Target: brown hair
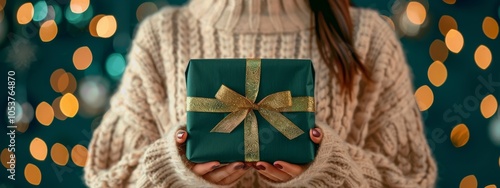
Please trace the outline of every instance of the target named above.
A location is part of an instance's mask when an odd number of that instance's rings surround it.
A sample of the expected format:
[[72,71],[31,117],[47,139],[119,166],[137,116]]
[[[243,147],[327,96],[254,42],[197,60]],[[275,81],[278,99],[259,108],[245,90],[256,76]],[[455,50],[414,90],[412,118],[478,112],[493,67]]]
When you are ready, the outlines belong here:
[[354,76],[360,72],[364,78],[368,78],[368,72],[356,54],[353,42],[353,25],[349,11],[350,4],[350,0],[309,0],[310,7],[314,14],[311,19],[314,19],[314,24],[318,48],[322,58],[330,70],[331,76],[335,75],[337,78],[342,91],[342,92],[351,96],[351,93],[354,86]]

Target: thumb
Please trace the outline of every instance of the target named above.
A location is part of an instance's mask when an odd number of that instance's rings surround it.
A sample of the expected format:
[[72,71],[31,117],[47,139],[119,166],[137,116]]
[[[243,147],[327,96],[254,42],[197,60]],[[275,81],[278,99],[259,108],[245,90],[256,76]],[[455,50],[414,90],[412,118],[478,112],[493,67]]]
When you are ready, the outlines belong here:
[[310,130],[310,137],[312,141],[316,144],[319,144],[320,143],[322,139],[324,134],[323,133],[321,129],[319,128],[314,128]]

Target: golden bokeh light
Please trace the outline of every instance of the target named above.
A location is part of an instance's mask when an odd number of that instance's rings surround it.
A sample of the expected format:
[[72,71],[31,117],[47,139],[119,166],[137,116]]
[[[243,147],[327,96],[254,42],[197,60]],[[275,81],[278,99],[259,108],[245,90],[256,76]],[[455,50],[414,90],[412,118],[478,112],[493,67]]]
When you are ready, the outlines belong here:
[[484,46],[485,45],[480,45],[476,50],[474,54],[474,59],[478,67],[484,70],[488,68],[492,60],[492,54],[488,47]]
[[441,86],[446,80],[447,78],[447,71],[446,67],[443,63],[439,61],[435,61],[429,66],[428,71],[428,78],[433,85],[437,87]]
[[496,99],[492,94],[488,95],[481,101],[480,107],[481,113],[484,116],[482,117],[488,118],[492,117],[496,112],[498,107],[498,103]]
[[465,177],[461,180],[460,185],[459,187],[462,188],[476,188],[478,185],[477,180],[475,176],[476,175],[469,175]]
[[28,2],[29,3],[24,3],[24,4],[20,6],[17,12],[17,20],[19,24],[23,24],[24,25],[30,23],[34,15],[34,9],[33,4]]
[[41,139],[37,137],[33,139],[30,144],[30,152],[33,157],[34,158],[40,161],[44,161],[47,155],[47,146],[45,142]]
[[63,74],[59,76],[57,83],[58,92],[62,92],[63,91],[68,87],[69,81],[69,77],[67,73],[68,72],[64,72]]
[[56,92],[60,92],[63,90],[59,88],[59,80],[62,75],[66,73],[64,70],[65,69],[57,69],[52,73],[50,78],[50,82],[52,89]]
[[42,174],[40,170],[36,165],[29,163],[25,166],[24,173],[25,178],[27,181],[28,182],[33,185],[39,185],[42,179]]
[[144,18],[153,13],[157,11],[158,9],[158,8],[155,3],[151,2],[144,2],[146,3],[142,3],[137,9],[136,14],[137,19],[139,22],[143,20]]
[[6,1],[7,0],[0,0],[0,11],[3,11],[4,6],[5,8]]
[[42,24],[39,31],[40,39],[44,42],[49,42],[53,40],[57,35],[58,31],[57,23],[53,20],[48,20]]
[[451,6],[451,4],[455,4],[456,0],[443,0],[446,4],[450,4]]
[[70,5],[70,9],[73,13],[80,14],[86,11],[88,8],[90,4],[90,0],[71,0]]
[[46,102],[42,102],[37,106],[36,111],[36,119],[43,125],[48,126],[52,123],[54,116],[54,112],[51,106],[51,105]]
[[429,51],[431,57],[434,61],[438,61],[445,62],[446,58],[447,59],[449,51],[448,50],[445,43],[441,40],[437,39],[433,41],[430,46]]
[[434,96],[432,91],[429,86],[425,85],[422,86],[416,90],[415,94],[415,98],[417,102],[418,106],[421,111],[424,111],[428,109],[432,105],[434,100]]
[[52,147],[51,150],[51,154],[50,152],[51,157],[54,162],[55,163],[61,166],[65,166],[67,163],[69,159],[69,153],[66,147],[63,145],[59,143],[55,143]]
[[60,108],[63,114],[68,117],[72,118],[73,117],[77,114],[79,107],[79,103],[76,97],[71,93],[65,93],[61,99],[60,104]]
[[494,18],[487,16],[483,21],[482,28],[484,33],[488,38],[492,39],[496,39],[499,33],[499,26],[497,22]]
[[116,31],[117,27],[117,23],[115,17],[111,15],[101,17],[97,23],[96,28],[97,37],[98,36],[102,38],[108,38],[112,36],[113,36]]
[[[6,168],[10,168],[10,164],[8,163],[11,159],[11,157],[10,157],[13,153],[8,151],[8,149],[6,148],[4,148],[1,153],[0,156],[1,161],[2,165]],[[14,163],[13,163],[14,165],[16,164]],[[15,161],[15,156],[14,159]]]
[[451,132],[450,139],[453,145],[457,148],[464,146],[468,141],[470,136],[469,130],[467,126],[464,124],[459,124],[454,127]]
[[463,47],[464,45],[464,39],[462,35],[459,31],[454,29],[450,29],[446,35],[445,40],[446,45],[451,52],[455,53],[459,53]]
[[496,185],[492,184],[485,186],[485,188],[497,188]]
[[57,119],[61,120],[65,120],[67,118],[62,112],[60,109],[60,101],[62,97],[61,96],[54,99],[54,101],[52,103],[52,107],[54,111],[54,115]]
[[72,73],[67,72],[66,74],[67,74],[68,79],[68,83],[67,87],[60,93],[66,94],[64,93],[74,93],[74,90],[75,92],[77,86],[77,82],[76,79]]
[[106,15],[100,14],[98,15],[97,15],[93,18],[92,19],[89,24],[89,30],[90,34],[94,37],[99,37],[97,33],[97,25],[100,19]]
[[442,35],[445,37],[449,30],[453,29],[458,30],[458,25],[454,18],[448,15],[444,15],[440,18],[439,23],[439,29]]
[[92,62],[93,58],[92,53],[89,47],[85,46],[83,46],[75,50],[75,51],[73,55],[73,63],[74,65],[77,70],[84,70],[88,68]]
[[71,152],[71,158],[74,164],[81,167],[84,167],[87,159],[88,153],[88,149],[83,146],[78,144],[74,146]]
[[419,2],[415,1],[412,1],[408,3],[406,11],[409,21],[413,23],[414,24],[419,25],[423,24],[426,18],[426,10],[424,6]]

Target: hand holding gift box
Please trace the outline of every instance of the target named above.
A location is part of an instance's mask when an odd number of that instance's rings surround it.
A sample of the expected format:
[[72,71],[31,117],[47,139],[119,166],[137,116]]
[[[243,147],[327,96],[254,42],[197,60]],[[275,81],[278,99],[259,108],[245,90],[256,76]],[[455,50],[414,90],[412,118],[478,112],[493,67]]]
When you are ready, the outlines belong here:
[[234,59],[214,59],[210,60],[191,60],[187,72],[187,129],[189,136],[187,143],[186,155],[189,161],[200,163],[211,161],[218,161],[222,163],[241,161],[251,162],[262,161],[272,162],[280,160],[298,164],[310,163],[314,158],[315,145],[304,132],[314,127],[314,83],[312,66],[310,60]]

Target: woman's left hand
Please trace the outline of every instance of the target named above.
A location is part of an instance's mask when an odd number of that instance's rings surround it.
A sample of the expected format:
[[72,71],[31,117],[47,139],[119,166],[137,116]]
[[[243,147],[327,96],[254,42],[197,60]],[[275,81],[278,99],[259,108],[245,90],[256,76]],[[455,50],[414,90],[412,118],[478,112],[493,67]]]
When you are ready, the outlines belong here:
[[[285,182],[290,180],[300,175],[306,170],[307,166],[305,165],[298,165],[289,163],[282,161],[275,161],[272,165],[266,162],[260,161],[254,164],[254,168],[263,176],[272,181],[277,182]],[[320,128],[315,128],[310,130],[309,134],[311,139],[314,143],[319,144],[323,138],[323,134]]]

